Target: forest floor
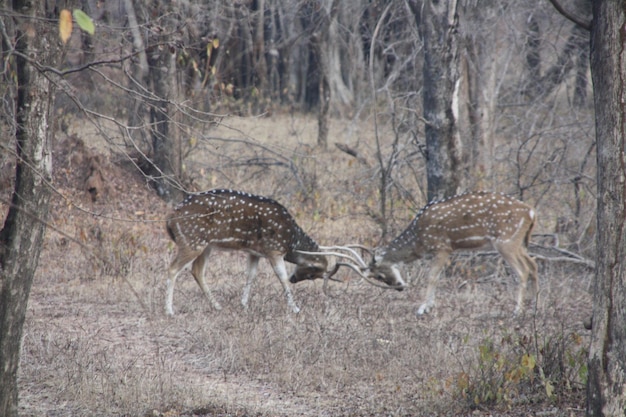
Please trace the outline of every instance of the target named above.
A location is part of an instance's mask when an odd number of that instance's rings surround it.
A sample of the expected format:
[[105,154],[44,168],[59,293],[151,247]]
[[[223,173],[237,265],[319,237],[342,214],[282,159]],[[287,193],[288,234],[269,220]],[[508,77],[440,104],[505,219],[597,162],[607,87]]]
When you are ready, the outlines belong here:
[[[239,303],[245,278],[246,256],[239,253],[216,253],[209,269],[215,294],[224,308],[215,312],[188,272],[179,278],[174,299],[175,317],[164,315],[165,274],[175,249],[165,233],[163,219],[171,208],[157,197],[144,177],[125,160],[82,135],[83,144],[61,136],[55,148],[55,193],[44,249],[32,289],[25,325],[20,374],[20,416],[393,416],[436,415],[581,416],[585,413],[584,385],[589,334],[581,324],[590,315],[592,272],[580,266],[540,262],[540,299],[535,309],[531,302],[522,317],[512,317],[516,282],[496,257],[466,257],[455,260],[440,283],[436,310],[422,318],[413,314],[423,296],[425,276],[417,264],[404,266],[413,288],[400,292],[372,288],[345,270],[337,275],[345,283],[331,283],[327,296],[320,281],[293,285],[295,298],[302,311],[296,315],[288,309],[281,287],[266,261],[262,261],[248,310]],[[291,210],[299,224],[321,244],[362,242],[372,244],[377,225],[363,215],[350,215],[351,208],[330,207],[336,201],[326,187],[319,187],[317,201],[272,195]],[[258,174],[228,180],[214,173],[201,182],[204,187],[236,186],[250,192],[269,193],[281,180]],[[286,140],[279,147],[284,150],[309,142],[306,156],[329,169],[341,170],[354,162],[341,152],[314,149],[311,137],[299,136],[296,144]],[[250,137],[262,137],[266,146],[276,146],[282,137],[276,126],[292,122],[268,118],[237,126]],[[98,156],[105,184],[94,202],[84,186],[91,158]],[[316,166],[316,184],[326,184],[348,175],[338,171],[326,178],[326,171]],[[314,121],[300,126],[300,132],[307,132]]]

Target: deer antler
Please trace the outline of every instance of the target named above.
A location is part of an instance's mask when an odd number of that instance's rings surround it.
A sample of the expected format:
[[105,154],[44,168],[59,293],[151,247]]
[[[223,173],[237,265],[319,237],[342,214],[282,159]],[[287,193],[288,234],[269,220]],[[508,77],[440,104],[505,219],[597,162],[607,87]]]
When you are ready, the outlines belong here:
[[353,270],[362,278],[369,284],[376,287],[384,289],[392,289],[405,288],[400,285],[392,286],[384,284],[380,284],[366,274],[361,269],[350,263],[338,262],[336,266],[338,270],[338,266],[344,266],[348,267]]
[[[373,251],[365,246],[354,244],[350,245],[342,246],[323,246],[319,249],[326,252],[323,253],[328,253],[339,258],[346,259],[353,261],[357,264],[359,268],[366,269],[368,265],[358,253],[355,249],[361,249],[371,254]],[[338,252],[332,252],[334,251],[344,251],[348,253]]]
[[356,244],[352,244],[344,246],[319,246],[320,252],[312,252],[298,251],[299,253],[317,255],[334,256],[338,258],[347,260],[349,262],[337,262],[333,268],[324,275],[324,291],[326,291],[327,282],[328,278],[334,281],[343,282],[332,278],[335,275],[341,266],[348,267],[354,271],[369,284],[384,289],[397,289],[404,286],[393,286],[380,284],[364,272],[369,268],[367,263],[363,259],[356,249],[360,249],[372,255],[374,251],[370,248]]
[[[354,248],[361,248],[371,253],[371,250],[360,245],[349,245],[345,246],[319,246],[320,252],[315,252],[298,250],[297,252],[302,254],[311,255],[333,256],[342,259],[346,259],[355,263],[354,264],[350,264],[342,262],[338,262],[333,269],[326,274],[328,278],[332,277],[338,270],[340,266],[348,266],[357,271],[359,271],[367,269],[367,264]],[[344,251],[348,253],[338,252],[340,251]]]

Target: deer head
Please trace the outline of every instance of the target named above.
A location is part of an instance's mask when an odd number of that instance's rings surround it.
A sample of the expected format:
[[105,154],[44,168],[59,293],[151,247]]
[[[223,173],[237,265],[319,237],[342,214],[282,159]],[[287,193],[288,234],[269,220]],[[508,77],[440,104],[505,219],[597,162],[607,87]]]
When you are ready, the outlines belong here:
[[368,267],[363,272],[367,274],[371,278],[381,282],[391,287],[401,290],[405,288],[406,284],[402,277],[397,264],[385,262],[386,248],[378,248],[374,251],[374,255]]
[[300,310],[295,303],[288,283],[289,279],[286,270],[285,261],[296,264],[296,268],[291,278],[292,282],[307,279],[323,278],[327,276],[327,258],[320,253],[317,243],[304,232],[285,208],[277,202],[271,199],[238,191],[219,189],[187,196],[175,209],[167,221],[167,231],[177,247],[177,254],[170,266],[166,304],[166,313],[173,315],[173,295],[176,278],[185,267],[191,265],[194,278],[217,310],[221,308],[212,295],[204,275],[208,258],[213,249],[246,251],[249,256],[247,281],[242,298],[242,304],[246,307],[260,258],[267,258],[283,286],[289,305],[296,314]]
[[[328,279],[332,279],[333,275],[343,266],[347,267],[355,271],[363,278],[372,285],[387,289],[394,289],[401,291],[405,288],[405,284],[396,268],[390,268],[391,272],[387,275],[380,273],[375,274],[368,273],[372,266],[368,266],[361,256],[357,251],[358,248],[371,254],[371,250],[361,245],[348,245],[344,246],[318,247],[325,256],[333,256],[347,261],[341,261],[337,262],[332,270],[326,273],[323,278]],[[290,282],[295,283],[305,279],[314,279],[318,277],[292,277]],[[387,285],[382,286],[376,282],[381,281]],[[301,252],[304,254],[315,254],[312,252]]]

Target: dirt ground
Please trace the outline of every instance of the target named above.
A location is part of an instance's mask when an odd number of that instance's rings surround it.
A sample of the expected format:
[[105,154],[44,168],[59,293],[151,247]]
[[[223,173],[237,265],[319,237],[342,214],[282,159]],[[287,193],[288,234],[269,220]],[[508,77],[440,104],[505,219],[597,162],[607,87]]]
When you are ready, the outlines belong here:
[[[175,250],[164,231],[163,218],[170,208],[154,194],[146,180],[125,161],[86,141],[87,152],[63,138],[55,152],[55,195],[45,246],[32,290],[26,319],[20,376],[20,413],[24,416],[337,416],[490,415],[582,416],[584,412],[583,356],[589,336],[580,323],[591,313],[591,272],[585,268],[540,261],[541,291],[538,307],[515,319],[512,315],[516,283],[497,258],[463,258],[454,262],[440,285],[437,308],[428,316],[418,318],[413,314],[423,295],[424,272],[416,265],[405,266],[413,287],[404,292],[386,291],[368,286],[346,271],[338,275],[345,283],[331,283],[329,295],[324,295],[322,282],[293,285],[295,298],[303,311],[295,316],[287,306],[279,284],[266,262],[262,262],[248,310],[239,305],[247,258],[239,253],[217,254],[211,268],[215,294],[224,308],[215,312],[189,274],[180,277],[174,298],[175,317],[164,315],[165,272]],[[375,224],[343,215],[338,207],[298,205],[295,196],[286,203],[302,227],[324,245],[340,238],[343,243],[358,239],[372,243]],[[84,187],[85,178],[89,176],[89,157],[100,154],[104,184],[95,202]],[[311,156],[330,165],[350,165],[348,157],[333,150]],[[534,355],[538,365],[528,373],[519,360]],[[223,182],[216,174],[206,177],[207,188]],[[298,136],[298,146],[314,139]],[[296,126],[293,131],[308,132],[307,126]],[[249,130],[248,135],[258,138],[262,134]],[[276,119],[264,127],[271,132]],[[243,185],[235,180],[226,185]]]

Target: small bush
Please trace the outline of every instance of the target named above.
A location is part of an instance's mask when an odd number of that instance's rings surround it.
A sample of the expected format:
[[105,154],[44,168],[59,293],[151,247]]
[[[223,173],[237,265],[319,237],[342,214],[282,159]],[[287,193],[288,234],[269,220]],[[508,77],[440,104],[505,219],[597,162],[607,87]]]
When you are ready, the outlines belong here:
[[471,409],[484,407],[501,406],[509,407],[516,404],[547,401],[559,403],[571,395],[582,395],[587,377],[587,367],[586,362],[587,350],[580,335],[574,332],[567,333],[563,331],[557,335],[551,334],[542,336],[543,342],[540,346],[536,341],[539,336],[504,334],[497,343],[490,337],[482,339],[476,348],[475,362],[465,371],[460,372],[456,378],[457,396],[463,399]]

